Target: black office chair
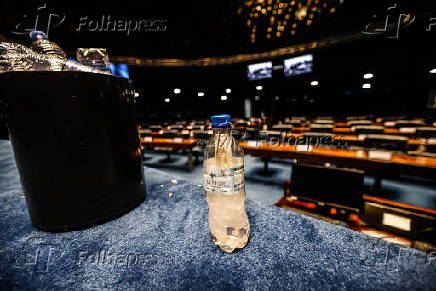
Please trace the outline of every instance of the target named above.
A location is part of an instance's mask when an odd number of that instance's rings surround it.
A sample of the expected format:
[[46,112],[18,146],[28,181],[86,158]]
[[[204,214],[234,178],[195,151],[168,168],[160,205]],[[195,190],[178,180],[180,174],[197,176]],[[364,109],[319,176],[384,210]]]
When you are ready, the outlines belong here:
[[387,151],[400,152],[404,153],[408,151],[408,138],[400,136],[386,135],[371,134],[363,136],[363,140],[364,148],[367,150],[383,150]]
[[436,144],[426,144],[425,147],[425,151],[426,153],[430,153],[434,155],[436,155]]
[[256,140],[258,138],[258,134],[260,130],[259,128],[251,127],[247,127],[245,130],[245,135],[244,140]]
[[162,128],[162,126],[160,125],[152,125],[148,128],[154,132],[159,132]]
[[180,133],[182,138],[185,139],[189,139],[191,136],[191,131],[186,129],[187,130],[181,130]]
[[196,139],[203,140],[207,140],[209,138],[209,134],[206,132],[202,130],[193,130],[193,137]]
[[294,126],[287,124],[282,124],[280,125],[274,125],[272,126],[272,130],[277,131],[284,132],[289,133],[287,132],[291,132],[291,131],[293,127]]
[[149,129],[141,129],[139,130],[140,136],[141,137],[151,137],[152,135],[152,131]]
[[436,138],[436,127],[419,127],[421,128],[416,128],[416,134],[415,132],[416,137],[421,138],[429,139],[432,138]]
[[192,128],[192,130],[199,131],[204,131],[205,128],[207,128],[203,125],[193,125]]
[[397,120],[399,121],[395,121],[395,125],[393,126],[396,128],[403,128],[410,127],[412,128],[425,127],[425,122],[421,120]]
[[285,124],[292,125],[290,126],[297,127],[301,127],[302,125],[302,123],[306,122],[301,120],[296,119],[292,119],[290,120],[285,122]]
[[183,127],[182,125],[173,124],[175,125],[170,125],[170,129],[172,130],[176,130],[180,131],[184,128]]
[[178,137],[179,133],[179,131],[177,130],[164,130],[161,136],[163,138],[174,138]]
[[333,132],[334,126],[333,124],[311,124],[310,126],[310,130],[311,132],[315,132],[332,133]]
[[300,199],[318,203],[317,208],[325,209],[327,204],[328,211],[332,207],[337,208],[356,213],[361,213],[363,209],[363,203],[362,194],[364,182],[364,172],[357,170],[334,168],[296,163],[292,165],[290,192],[290,196],[294,196]]
[[364,134],[383,134],[384,132],[384,127],[382,126],[365,126],[357,125],[351,128],[353,132],[357,135]]

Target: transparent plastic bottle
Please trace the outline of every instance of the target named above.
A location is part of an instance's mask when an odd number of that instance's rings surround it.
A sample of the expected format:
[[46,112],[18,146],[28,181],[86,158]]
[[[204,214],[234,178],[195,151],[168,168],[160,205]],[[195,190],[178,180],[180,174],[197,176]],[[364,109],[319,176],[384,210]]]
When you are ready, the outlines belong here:
[[15,71],[43,71],[50,70],[52,66],[52,58],[35,52],[28,48],[20,44],[14,43],[0,43],[0,73],[4,72]]
[[216,115],[211,117],[212,127],[214,133],[213,137],[207,141],[204,155],[203,182],[206,193],[206,197],[209,207],[209,228],[215,244],[225,251],[231,253],[237,248],[243,248],[248,242],[250,228],[248,219],[245,209],[245,200],[246,196],[244,178],[244,154],[242,149],[231,135],[230,115]]
[[33,51],[40,55],[44,55],[44,59],[46,59],[50,64],[48,68],[43,68],[39,70],[57,71],[61,71],[66,61],[66,55],[60,46],[53,42],[49,40],[47,36],[43,32],[39,31],[30,31],[30,36],[33,41],[30,47]]

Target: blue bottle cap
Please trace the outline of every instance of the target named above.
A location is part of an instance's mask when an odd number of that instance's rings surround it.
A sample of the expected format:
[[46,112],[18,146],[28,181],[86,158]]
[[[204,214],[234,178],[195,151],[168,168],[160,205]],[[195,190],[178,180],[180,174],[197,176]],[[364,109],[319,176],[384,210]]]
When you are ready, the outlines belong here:
[[211,117],[212,128],[231,128],[231,116],[228,114],[221,114],[219,115],[215,115]]
[[32,40],[39,39],[48,39],[48,38],[45,34],[44,32],[40,31],[31,31],[30,33],[30,37]]

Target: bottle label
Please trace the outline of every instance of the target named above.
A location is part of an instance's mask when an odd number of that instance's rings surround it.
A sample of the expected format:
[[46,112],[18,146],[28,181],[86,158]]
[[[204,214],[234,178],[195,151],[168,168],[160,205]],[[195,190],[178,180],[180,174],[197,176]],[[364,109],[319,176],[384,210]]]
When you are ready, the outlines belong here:
[[207,192],[213,192],[220,193],[228,195],[235,194],[243,189],[245,184],[244,179],[244,167],[245,166],[241,165],[236,167],[230,168],[217,168],[205,167],[203,175],[203,181],[204,187]]

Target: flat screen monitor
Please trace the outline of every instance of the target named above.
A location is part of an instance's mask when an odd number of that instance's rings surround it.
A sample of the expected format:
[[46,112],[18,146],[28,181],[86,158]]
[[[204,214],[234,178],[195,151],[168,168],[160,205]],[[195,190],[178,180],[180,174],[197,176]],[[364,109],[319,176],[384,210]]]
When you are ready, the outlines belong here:
[[248,79],[251,80],[258,80],[272,77],[272,62],[262,62],[264,63],[260,63],[248,65]]
[[116,64],[110,63],[111,74],[115,75],[129,79],[129,69],[127,64],[123,64],[123,63],[115,65]]
[[297,57],[284,60],[284,75],[287,77],[294,76],[302,74],[310,73],[312,72],[313,64],[313,55],[311,54],[307,54],[309,55],[305,55]]

